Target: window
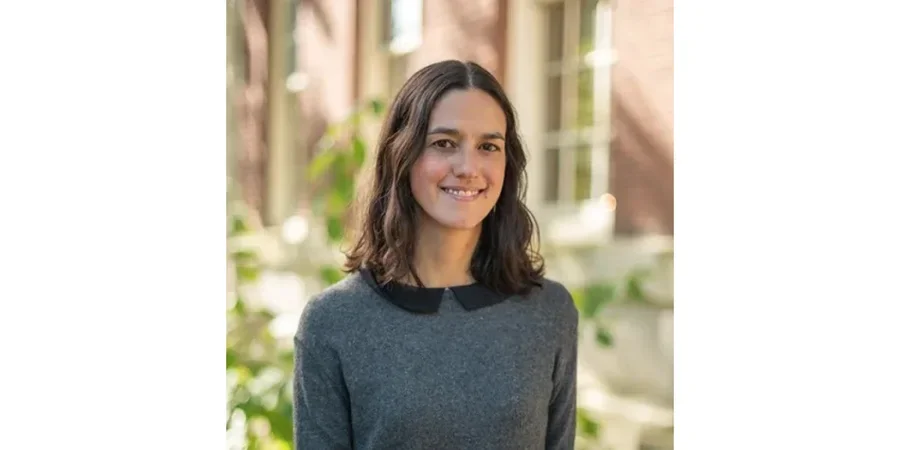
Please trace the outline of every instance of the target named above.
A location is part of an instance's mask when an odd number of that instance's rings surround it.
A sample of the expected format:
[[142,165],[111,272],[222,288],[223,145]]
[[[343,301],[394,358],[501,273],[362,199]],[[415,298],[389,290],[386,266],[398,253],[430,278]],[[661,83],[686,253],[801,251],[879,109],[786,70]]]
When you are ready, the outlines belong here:
[[387,0],[384,10],[383,43],[387,51],[388,89],[389,96],[393,97],[399,90],[406,79],[409,66],[409,55],[421,45],[423,13],[423,0]]
[[542,145],[545,151],[543,199],[547,204],[578,204],[603,197],[607,192],[611,121],[610,120],[611,12],[608,0],[558,0],[544,6],[547,32],[543,80],[546,93],[543,126],[544,132]]

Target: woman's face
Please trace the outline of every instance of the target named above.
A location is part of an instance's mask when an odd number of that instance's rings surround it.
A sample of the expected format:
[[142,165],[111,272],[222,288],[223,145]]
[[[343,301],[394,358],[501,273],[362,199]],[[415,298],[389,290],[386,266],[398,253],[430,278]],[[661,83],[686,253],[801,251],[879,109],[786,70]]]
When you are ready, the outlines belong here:
[[412,194],[424,213],[425,220],[430,220],[443,227],[457,229],[471,229],[478,226],[498,201],[504,182],[506,159],[505,137],[506,123],[505,115],[499,104],[488,94],[478,89],[448,91],[436,104],[431,113],[424,150],[411,168],[410,179]]

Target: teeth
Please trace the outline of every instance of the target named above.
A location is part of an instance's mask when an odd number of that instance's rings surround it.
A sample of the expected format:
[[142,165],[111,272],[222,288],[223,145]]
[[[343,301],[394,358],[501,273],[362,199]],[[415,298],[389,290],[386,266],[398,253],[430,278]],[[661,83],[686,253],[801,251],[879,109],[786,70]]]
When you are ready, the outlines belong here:
[[477,195],[479,191],[475,190],[462,190],[448,189],[444,189],[445,191],[454,195],[466,197],[469,197]]

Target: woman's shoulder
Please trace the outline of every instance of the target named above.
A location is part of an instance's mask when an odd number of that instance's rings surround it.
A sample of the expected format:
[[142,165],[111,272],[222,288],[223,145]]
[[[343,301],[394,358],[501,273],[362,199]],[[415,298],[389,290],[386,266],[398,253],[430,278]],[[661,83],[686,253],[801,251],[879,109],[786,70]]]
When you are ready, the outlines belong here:
[[297,332],[298,337],[327,334],[336,330],[352,326],[352,322],[360,317],[359,306],[365,302],[360,301],[372,293],[361,279],[358,273],[352,273],[341,280],[309,298],[305,305],[301,314]]
[[568,288],[562,283],[554,279],[543,277],[540,282],[540,287],[535,290],[531,295],[537,297],[538,303],[542,305],[560,318],[560,320],[577,322],[578,316],[578,312],[572,295]]

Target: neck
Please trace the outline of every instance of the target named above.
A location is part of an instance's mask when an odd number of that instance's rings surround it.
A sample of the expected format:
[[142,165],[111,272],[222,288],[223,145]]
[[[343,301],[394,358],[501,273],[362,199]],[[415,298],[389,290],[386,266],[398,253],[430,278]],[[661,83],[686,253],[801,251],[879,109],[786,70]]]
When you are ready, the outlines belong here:
[[[475,281],[470,272],[471,260],[480,235],[481,226],[468,230],[454,230],[441,227],[431,224],[420,228],[418,235],[413,264],[417,275],[425,287],[443,287],[469,284]],[[413,278],[412,283],[416,284]]]

